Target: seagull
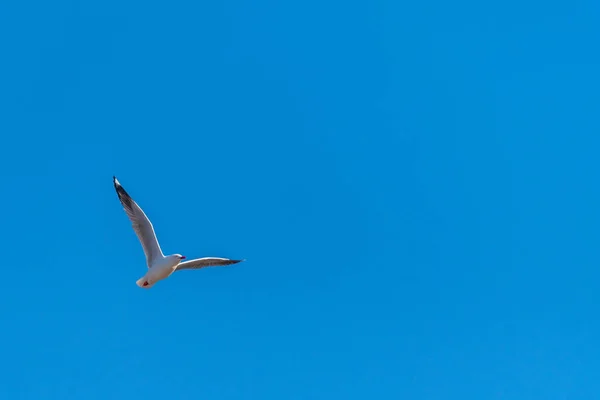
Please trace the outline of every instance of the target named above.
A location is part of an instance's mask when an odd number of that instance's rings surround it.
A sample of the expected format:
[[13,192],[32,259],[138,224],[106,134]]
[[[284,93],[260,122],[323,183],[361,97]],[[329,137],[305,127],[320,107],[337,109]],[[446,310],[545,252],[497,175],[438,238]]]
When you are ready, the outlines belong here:
[[186,257],[179,254],[164,256],[159,244],[152,224],[144,212],[139,206],[130,196],[120,184],[116,177],[113,176],[113,182],[120,201],[144,250],[148,271],[143,277],[136,281],[137,285],[142,288],[148,289],[158,282],[170,276],[173,272],[188,269],[197,269],[214,266],[224,266],[238,263],[245,260],[236,260],[224,258],[212,257],[205,257],[182,262]]

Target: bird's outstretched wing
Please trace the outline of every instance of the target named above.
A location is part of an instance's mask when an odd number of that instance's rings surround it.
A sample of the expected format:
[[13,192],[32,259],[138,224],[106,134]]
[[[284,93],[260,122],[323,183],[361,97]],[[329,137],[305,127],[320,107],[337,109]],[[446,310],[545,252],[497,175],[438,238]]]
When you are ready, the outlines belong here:
[[177,266],[176,270],[190,269],[198,269],[206,267],[219,266],[224,266],[239,263],[245,260],[235,260],[224,258],[210,257],[206,257],[187,261],[181,263]]
[[143,211],[133,199],[129,195],[121,185],[117,179],[113,177],[114,186],[118,195],[120,201],[126,213],[131,221],[133,229],[142,245],[146,258],[148,269],[152,264],[153,260],[163,256],[160,246],[157,240],[155,232],[152,224]]

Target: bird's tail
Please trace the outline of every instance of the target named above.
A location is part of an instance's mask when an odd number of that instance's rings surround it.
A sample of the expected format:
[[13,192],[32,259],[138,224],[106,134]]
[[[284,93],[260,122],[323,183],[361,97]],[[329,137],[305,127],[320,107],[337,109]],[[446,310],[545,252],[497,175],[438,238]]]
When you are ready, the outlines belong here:
[[138,286],[141,288],[148,289],[154,285],[152,284],[150,284],[147,280],[145,276],[136,281],[137,286]]

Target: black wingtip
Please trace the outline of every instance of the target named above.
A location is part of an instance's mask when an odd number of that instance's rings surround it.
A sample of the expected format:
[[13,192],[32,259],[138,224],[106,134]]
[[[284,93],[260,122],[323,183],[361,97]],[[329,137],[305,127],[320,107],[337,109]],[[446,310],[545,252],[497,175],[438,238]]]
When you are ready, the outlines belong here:
[[131,207],[131,198],[127,192],[125,190],[120,184],[117,179],[113,175],[113,180],[114,186],[119,198],[124,205],[128,207]]

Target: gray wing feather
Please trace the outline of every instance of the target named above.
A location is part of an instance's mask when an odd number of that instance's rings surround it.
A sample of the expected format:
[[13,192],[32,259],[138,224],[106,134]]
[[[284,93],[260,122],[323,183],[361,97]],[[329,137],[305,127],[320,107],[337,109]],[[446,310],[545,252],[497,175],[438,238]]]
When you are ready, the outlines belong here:
[[132,224],[132,226],[142,246],[145,254],[148,268],[152,265],[153,260],[163,255],[152,224],[143,211],[133,199],[129,195],[121,185],[117,179],[113,177],[114,186],[123,207]]
[[239,263],[245,260],[234,260],[225,258],[209,257],[204,257],[206,258],[201,258],[183,262],[177,266],[176,270],[191,269],[198,269],[206,267],[219,266],[224,266]]

